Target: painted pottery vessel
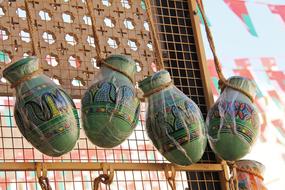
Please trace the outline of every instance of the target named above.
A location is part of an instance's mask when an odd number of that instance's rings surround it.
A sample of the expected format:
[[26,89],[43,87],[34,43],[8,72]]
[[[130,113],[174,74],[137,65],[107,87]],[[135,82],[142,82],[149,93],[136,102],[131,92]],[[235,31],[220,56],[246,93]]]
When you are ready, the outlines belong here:
[[100,147],[108,148],[112,148],[119,145],[130,136],[137,124],[140,112],[140,103],[136,96],[135,89],[133,82],[136,69],[135,61],[124,55],[111,55],[105,59],[104,65],[103,64],[94,84],[90,86],[88,90],[85,93],[82,99],[82,117],[83,127],[87,136],[91,142]]
[[[209,111],[207,118],[207,129],[209,142],[211,147],[216,154],[224,160],[233,161],[237,160],[241,158],[247,154],[256,140],[258,136],[260,127],[259,121],[258,112],[256,108],[253,104],[249,97],[242,93],[229,87],[225,87],[222,91],[221,95],[217,101]],[[248,79],[241,77],[235,76],[228,79],[231,85],[241,88],[253,97],[255,97],[256,91],[256,84],[252,81]]]
[[237,166],[237,174],[239,190],[267,190],[267,189],[263,183],[263,174],[265,169],[264,165],[256,161],[252,160],[240,160],[236,162]]
[[76,143],[79,136],[79,119],[77,111],[71,98],[67,95],[65,91],[58,86],[47,76],[38,72],[39,68],[39,60],[35,57],[26,57],[12,64],[3,71],[3,76],[16,88],[16,99],[14,113],[16,123],[23,136],[37,149],[41,152],[49,156],[60,156],[72,150]]
[[206,145],[206,141],[204,121],[201,113],[197,105],[177,88],[172,83],[169,73],[164,70],[162,70],[147,78],[138,83],[144,93],[148,105],[146,117],[146,131],[153,144],[160,153],[169,161],[178,165],[189,165],[200,160],[205,150]]

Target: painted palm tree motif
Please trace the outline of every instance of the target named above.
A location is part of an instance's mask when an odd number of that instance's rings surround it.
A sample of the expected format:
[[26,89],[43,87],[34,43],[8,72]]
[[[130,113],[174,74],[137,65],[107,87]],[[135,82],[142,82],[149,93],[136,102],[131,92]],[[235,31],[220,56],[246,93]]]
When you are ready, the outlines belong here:
[[55,89],[54,91],[44,93],[39,99],[34,100],[26,102],[24,108],[26,111],[28,115],[28,119],[34,123],[35,125],[39,125],[56,117],[59,116],[62,112],[66,112],[70,107],[67,101],[70,101],[65,98],[65,97],[59,89]]
[[99,84],[98,85],[98,89],[95,93],[93,97],[93,102],[111,102],[115,103],[116,101],[116,89],[115,85],[109,82],[103,82]]

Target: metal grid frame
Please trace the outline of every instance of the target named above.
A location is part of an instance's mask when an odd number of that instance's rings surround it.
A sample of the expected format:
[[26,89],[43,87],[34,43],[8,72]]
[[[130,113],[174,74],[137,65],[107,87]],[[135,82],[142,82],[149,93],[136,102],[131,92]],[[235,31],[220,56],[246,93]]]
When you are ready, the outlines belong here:
[[[168,1],[158,0],[153,2],[153,10],[155,13],[156,23],[163,53],[164,59],[164,65],[171,75],[175,85],[195,102],[199,107],[204,117],[206,117],[207,109],[213,101],[209,98],[211,94],[208,88],[206,70],[204,66],[206,64],[203,51],[203,48],[201,44],[201,38],[198,24],[199,24],[196,13],[196,5],[195,1],[188,0],[176,1]],[[187,172],[190,189],[218,189],[225,188],[221,183],[223,177],[217,172],[206,173],[204,172]],[[203,163],[217,163],[218,161],[208,145],[205,152],[200,162]]]
[[[115,162],[121,166],[116,171],[114,182],[110,187],[101,184],[101,189],[162,189],[170,189],[163,170],[167,162],[153,147],[149,141],[143,127],[145,123],[145,108],[143,103],[139,124],[130,138],[121,145],[112,149],[103,149],[96,147],[88,141],[82,130],[78,143],[74,150],[59,158],[54,158],[43,155],[33,148],[21,135],[16,127],[13,115],[13,106],[15,100],[6,82],[1,79],[0,88],[0,94],[5,96],[0,98],[1,123],[0,128],[0,163],[0,189],[40,189],[37,180],[35,169],[29,162],[37,162],[52,163],[53,167],[49,167],[48,176],[54,189],[91,189],[93,179],[101,173],[102,167],[92,163],[108,163],[113,166]],[[170,71],[176,86],[196,102],[205,116],[208,107],[211,103],[211,94],[207,84],[205,72],[207,72],[203,61],[204,57],[199,34],[196,16],[192,12],[195,8],[193,1],[179,0],[171,0],[167,1],[155,0],[152,8],[157,25],[166,69]],[[200,164],[182,168],[177,167],[176,182],[177,189],[210,190],[222,189],[224,181],[223,176],[227,173],[224,163],[218,164],[211,150],[208,148]],[[91,67],[90,60],[81,63],[87,68],[73,68],[67,65],[66,58],[59,56],[59,67],[54,67],[46,63],[42,64],[46,74],[51,77],[68,67],[68,74],[61,79],[61,85],[70,92],[74,98],[79,98],[94,77],[98,68]],[[22,56],[25,50],[31,50],[31,44],[20,42],[18,33],[25,24],[15,13],[17,7],[23,8],[23,3],[19,2],[9,3],[5,1],[5,5],[0,4],[4,8],[9,6],[8,17],[4,19],[5,25],[2,21],[3,15],[0,19],[0,25],[7,27],[17,28],[7,43],[0,40],[0,51],[8,52],[12,62]],[[148,31],[142,31],[142,25],[136,24],[140,29],[132,31],[127,31],[128,36],[135,36],[136,40],[142,34],[139,52],[126,51],[126,45],[120,46],[114,51],[106,43],[102,42],[106,55],[112,52],[130,54],[141,62],[142,71],[138,73],[136,80],[140,79],[151,72],[150,64],[153,60],[153,53],[147,46],[150,40],[150,35]],[[110,1],[104,0],[102,1],[94,1],[96,15],[100,25],[104,25],[102,18],[110,16],[112,12],[117,11],[126,18],[139,17],[137,21],[146,20],[146,15],[142,8],[141,1],[113,0],[111,6],[116,5],[111,9],[104,7],[104,4]],[[72,1],[64,2],[55,0],[43,2],[34,0],[29,3],[34,17],[38,17],[38,10],[49,10],[48,6],[65,8],[57,10],[57,14],[65,12],[77,13],[83,16],[88,11],[83,6],[83,1]],[[72,29],[85,27],[88,34],[92,35],[91,26],[79,25],[75,24],[66,28],[59,24],[58,27],[49,27],[57,30],[56,35],[60,34],[59,30],[73,32]],[[41,41],[39,45],[41,50],[41,61],[45,60],[44,52],[48,52],[55,49],[58,53],[63,46],[50,46]],[[71,86],[71,80],[77,76],[87,85],[83,86]],[[95,56],[90,54],[96,51],[85,51],[82,55],[90,58]],[[48,27],[46,20],[36,24],[37,27]],[[89,169],[83,167],[75,168],[79,163],[86,163]],[[129,165],[130,171],[123,167],[126,163],[132,163],[135,165]],[[80,100],[75,99],[76,107],[80,110]],[[112,36],[118,37],[115,33],[111,29],[107,31]],[[123,4],[130,5],[131,9],[121,8]],[[7,63],[1,63],[1,72]],[[123,28],[122,19],[118,18],[120,24]],[[57,15],[56,18],[58,23],[61,18]],[[166,32],[162,30],[168,28],[171,32]],[[11,51],[17,46],[19,51]],[[71,53],[79,51],[75,47]],[[81,48],[87,43],[82,41]],[[134,14],[139,9],[141,14]],[[173,36],[173,43],[168,39]],[[163,22],[171,19],[169,24]],[[135,163],[141,165],[141,170]],[[62,167],[59,169],[53,168],[57,166]],[[159,10],[166,10],[160,14]],[[64,41],[64,50],[67,44]],[[102,29],[99,25],[97,30]]]

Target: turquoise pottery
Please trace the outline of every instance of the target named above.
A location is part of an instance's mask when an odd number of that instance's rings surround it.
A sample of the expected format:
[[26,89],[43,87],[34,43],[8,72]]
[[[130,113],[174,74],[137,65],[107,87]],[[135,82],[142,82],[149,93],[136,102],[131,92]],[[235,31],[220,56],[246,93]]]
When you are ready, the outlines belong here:
[[[258,136],[260,127],[259,121],[258,112],[256,108],[251,101],[249,97],[242,93],[229,87],[225,87],[222,91],[221,95],[217,101],[209,111],[207,118],[207,129],[209,142],[211,147],[216,154],[224,160],[233,161],[237,160],[245,156],[250,150],[252,146],[256,140]],[[248,79],[237,76],[229,78],[228,82],[232,85],[236,87],[241,88],[253,97],[255,96],[256,92],[256,84],[252,81]]]
[[267,189],[263,182],[263,175],[265,168],[265,166],[259,162],[258,162],[254,160],[238,160],[237,162],[236,160],[237,169],[236,167],[237,171],[238,184],[239,190],[267,190]]
[[60,156],[72,150],[79,136],[79,119],[77,111],[71,98],[67,95],[65,91],[58,86],[47,76],[38,72],[39,68],[39,63],[37,57],[28,57],[19,60],[8,67],[3,71],[3,75],[11,84],[15,86],[16,92],[16,99],[14,113],[17,126],[24,137],[37,149],[44,154],[55,157]]
[[107,148],[112,148],[119,145],[130,136],[137,124],[140,112],[140,103],[136,96],[135,86],[132,82],[134,79],[134,75],[136,71],[136,64],[132,59],[124,55],[111,55],[105,59],[95,83],[89,87],[89,88],[85,93],[82,99],[82,119],[83,127],[88,138],[91,142],[100,147]]
[[153,144],[160,153],[169,161],[178,165],[190,165],[200,160],[205,150],[206,145],[206,141],[204,121],[201,113],[197,105],[177,88],[173,85],[169,74],[165,69],[156,73],[152,76],[150,76],[139,82],[139,86],[144,93],[148,105],[146,117],[146,131]]

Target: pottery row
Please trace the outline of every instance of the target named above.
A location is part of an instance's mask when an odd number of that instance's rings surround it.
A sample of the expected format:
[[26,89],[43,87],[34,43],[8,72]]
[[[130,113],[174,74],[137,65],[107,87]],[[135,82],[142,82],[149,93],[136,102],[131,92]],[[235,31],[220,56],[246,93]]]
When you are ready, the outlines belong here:
[[[188,165],[198,162],[203,155],[208,141],[214,152],[224,160],[234,161],[239,159],[247,154],[257,138],[259,129],[258,112],[250,98],[255,96],[256,87],[253,81],[240,77],[232,77],[227,81],[232,85],[223,87],[220,97],[210,110],[205,124],[202,114],[197,105],[174,85],[168,72],[163,70],[150,75],[138,83],[144,94],[147,105],[146,122],[146,131],[154,146],[168,161],[180,165]],[[72,150],[78,140],[80,127],[78,113],[72,100],[68,94],[45,75],[40,72],[38,59],[34,57],[27,57],[16,62],[5,69],[2,74],[16,90],[16,100],[14,112],[16,123],[23,136],[39,151],[50,156],[60,156]],[[102,62],[100,70],[93,83],[84,94],[81,102],[82,120],[83,128],[89,140],[99,147],[112,148],[119,145],[130,136],[138,123],[140,112],[140,102],[137,97],[134,82],[134,78],[136,67],[135,61],[124,55],[111,55]],[[242,93],[231,86],[242,89],[246,94]]]

